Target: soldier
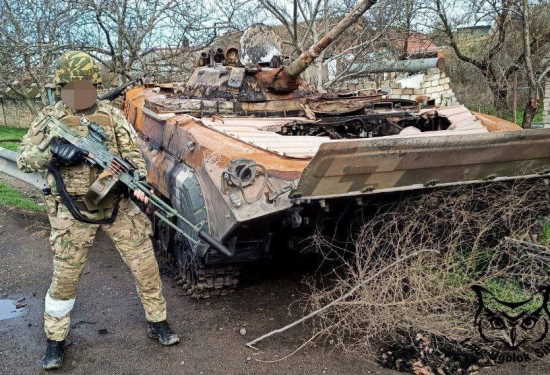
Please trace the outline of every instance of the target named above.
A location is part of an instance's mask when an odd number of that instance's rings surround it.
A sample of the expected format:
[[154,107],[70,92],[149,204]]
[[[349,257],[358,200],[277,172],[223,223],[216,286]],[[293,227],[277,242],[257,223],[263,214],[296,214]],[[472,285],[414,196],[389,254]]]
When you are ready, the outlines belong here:
[[[28,132],[23,139],[20,153],[17,159],[18,168],[30,172],[49,170],[47,177],[49,188],[44,194],[51,227],[50,242],[54,255],[54,266],[52,281],[45,298],[44,328],[47,339],[47,349],[42,363],[45,370],[60,368],[63,362],[64,342],[70,327],[70,313],[75,302],[76,287],[87,259],[88,251],[99,228],[103,229],[113,241],[117,250],[130,269],[136,281],[138,293],[145,311],[149,336],[165,346],[177,344],[180,338],[171,330],[166,320],[166,303],[163,296],[159,270],[150,238],[151,224],[135,203],[120,193],[111,193],[96,206],[85,199],[90,186],[101,172],[83,162],[82,154],[79,149],[65,141],[54,139],[43,152],[39,146],[46,136],[42,126],[46,115],[54,116],[83,136],[87,133],[87,127],[77,125],[82,115],[100,125],[108,135],[107,143],[110,151],[134,163],[140,171],[140,175],[145,176],[145,162],[135,143],[133,130],[119,110],[105,103],[96,101],[96,87],[101,81],[98,67],[90,56],[81,52],[68,52],[57,60],[55,83],[62,100],[46,108],[34,119]],[[76,220],[65,205],[70,198],[86,218],[85,222]],[[135,198],[147,204],[147,197],[141,192],[135,192]],[[56,181],[55,174],[62,177],[64,189]]]

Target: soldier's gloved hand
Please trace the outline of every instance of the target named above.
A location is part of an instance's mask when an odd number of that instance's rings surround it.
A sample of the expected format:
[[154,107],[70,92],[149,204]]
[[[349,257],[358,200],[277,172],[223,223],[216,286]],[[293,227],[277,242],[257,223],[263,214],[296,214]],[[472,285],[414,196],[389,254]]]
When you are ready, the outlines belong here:
[[63,166],[72,166],[80,164],[84,161],[83,154],[82,150],[68,142],[62,139],[53,139],[50,145],[50,150],[55,159]]

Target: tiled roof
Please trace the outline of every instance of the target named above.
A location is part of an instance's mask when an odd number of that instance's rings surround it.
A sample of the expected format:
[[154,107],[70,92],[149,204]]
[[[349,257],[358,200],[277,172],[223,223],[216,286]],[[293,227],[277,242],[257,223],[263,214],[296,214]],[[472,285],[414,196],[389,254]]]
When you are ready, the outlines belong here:
[[[419,33],[412,33],[408,35],[407,51],[408,56],[420,55],[429,54],[437,54],[438,48],[426,35]],[[387,37],[390,41],[396,48],[403,49],[407,39],[407,35],[404,33],[392,33]]]

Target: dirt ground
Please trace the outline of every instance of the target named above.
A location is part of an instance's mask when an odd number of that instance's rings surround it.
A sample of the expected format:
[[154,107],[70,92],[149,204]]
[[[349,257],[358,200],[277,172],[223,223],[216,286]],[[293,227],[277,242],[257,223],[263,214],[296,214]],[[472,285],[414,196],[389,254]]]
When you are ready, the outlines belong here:
[[[131,275],[106,237],[100,234],[90,253],[90,260],[80,285],[77,300],[73,314],[72,329],[64,368],[56,373],[67,374],[290,374],[397,374],[363,358],[351,358],[334,351],[328,346],[310,346],[287,359],[272,363],[261,362],[275,360],[291,352],[309,337],[306,328],[298,328],[260,343],[260,353],[246,348],[245,342],[271,330],[282,326],[301,316],[300,293],[304,291],[299,272],[291,269],[270,271],[229,296],[198,302],[183,296],[170,278],[163,277],[169,310],[169,320],[183,339],[179,346],[164,348],[146,337],[143,312],[137,296]],[[29,313],[23,317],[0,321],[0,374],[42,374],[39,363],[45,341],[42,330],[43,298],[48,287],[51,271],[51,257],[47,237],[49,227],[44,214],[27,214],[4,209],[0,214],[0,298],[20,299],[24,297]],[[537,374],[550,373],[550,365],[538,361],[527,366],[511,365],[482,370],[481,374]],[[243,337],[238,331],[244,327],[247,331]]]

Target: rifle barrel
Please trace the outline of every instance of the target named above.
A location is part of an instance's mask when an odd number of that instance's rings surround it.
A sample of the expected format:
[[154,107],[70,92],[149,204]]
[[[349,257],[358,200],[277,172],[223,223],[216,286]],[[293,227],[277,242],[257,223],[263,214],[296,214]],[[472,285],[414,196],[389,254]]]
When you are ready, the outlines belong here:
[[131,81],[124,84],[111,90],[108,92],[98,97],[99,100],[107,100],[112,101],[119,97],[124,91],[124,90],[130,86],[135,84],[140,81],[140,79],[136,79],[136,80]]

